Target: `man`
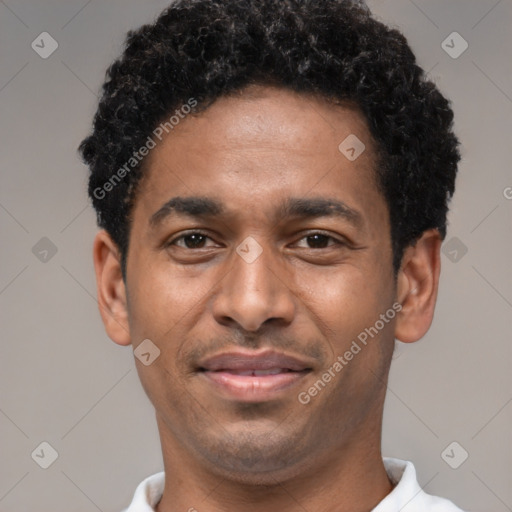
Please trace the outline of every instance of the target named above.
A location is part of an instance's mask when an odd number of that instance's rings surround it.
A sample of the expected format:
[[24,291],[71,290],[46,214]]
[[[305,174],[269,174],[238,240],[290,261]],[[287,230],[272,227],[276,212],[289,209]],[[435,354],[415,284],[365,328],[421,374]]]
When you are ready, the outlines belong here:
[[417,484],[413,463],[381,457],[380,442],[385,391],[395,338],[412,343],[427,333],[433,317],[440,271],[440,246],[446,232],[447,203],[452,196],[459,157],[449,104],[417,65],[404,37],[373,19],[365,6],[342,0],[183,0],[173,3],[154,23],[129,34],[124,55],[110,67],[91,135],[80,146],[91,171],[89,189],[101,229],[93,244],[100,310],[108,335],[119,345],[132,345],[141,382],[155,410],[166,471],[147,478],[137,489],[128,512],[314,511],[389,512],[460,511],[452,502],[427,495]]

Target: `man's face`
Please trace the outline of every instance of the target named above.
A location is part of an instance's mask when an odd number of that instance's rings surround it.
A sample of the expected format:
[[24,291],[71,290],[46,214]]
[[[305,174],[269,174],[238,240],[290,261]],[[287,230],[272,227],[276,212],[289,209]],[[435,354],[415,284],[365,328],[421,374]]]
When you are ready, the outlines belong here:
[[[197,461],[244,478],[267,473],[292,472],[368,442],[365,433],[378,431],[388,369],[394,342],[394,320],[389,320],[360,350],[341,370],[332,369],[339,355],[343,357],[363,330],[372,327],[396,301],[388,208],[375,183],[374,145],[362,116],[356,111],[282,90],[257,87],[234,97],[220,99],[204,112],[184,119],[147,158],[147,173],[139,189],[134,208],[127,265],[127,307],[131,341],[134,347],[148,338],[160,349],[160,356],[148,367],[136,361],[142,384],[155,407],[162,440],[169,450],[186,452]],[[365,144],[365,151],[353,162],[338,147],[352,133]],[[308,392],[329,368],[334,376],[315,392]]]

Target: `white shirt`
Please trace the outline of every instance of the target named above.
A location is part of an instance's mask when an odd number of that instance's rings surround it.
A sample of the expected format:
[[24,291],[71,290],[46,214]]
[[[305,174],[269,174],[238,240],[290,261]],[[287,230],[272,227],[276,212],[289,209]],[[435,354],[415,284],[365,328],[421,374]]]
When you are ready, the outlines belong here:
[[[371,512],[463,512],[450,501],[426,494],[420,487],[417,481],[415,468],[412,462],[387,457],[383,459],[385,468],[390,479],[395,486],[391,493],[384,498]],[[161,498],[164,489],[165,475],[163,471],[145,479],[137,486],[131,505],[122,512],[154,512],[154,508]]]

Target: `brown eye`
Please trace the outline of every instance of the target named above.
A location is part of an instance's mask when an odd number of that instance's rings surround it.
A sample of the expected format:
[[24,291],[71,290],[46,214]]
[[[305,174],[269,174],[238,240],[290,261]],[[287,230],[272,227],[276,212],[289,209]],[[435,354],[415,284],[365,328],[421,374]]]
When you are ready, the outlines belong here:
[[202,233],[198,232],[192,232],[180,236],[171,241],[168,245],[170,246],[174,245],[182,248],[189,249],[199,249],[207,247],[206,242],[211,239],[206,235]]
[[296,243],[297,247],[305,249],[325,249],[330,248],[336,246],[343,246],[344,243],[330,235],[321,232],[317,232],[304,236]]
[[186,235],[183,239],[185,246],[192,249],[194,248],[198,248],[203,247],[205,242],[206,238],[204,235],[198,234],[192,234],[190,235]]
[[315,235],[310,235],[306,237],[305,237],[307,241],[310,248],[325,248],[329,246],[329,240],[333,240],[331,239],[333,238],[326,235],[320,234],[313,234]]

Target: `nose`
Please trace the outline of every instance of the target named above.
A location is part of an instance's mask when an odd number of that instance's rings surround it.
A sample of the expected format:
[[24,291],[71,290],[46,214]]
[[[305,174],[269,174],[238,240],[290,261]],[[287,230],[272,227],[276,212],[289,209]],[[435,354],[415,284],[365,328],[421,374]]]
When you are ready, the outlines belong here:
[[271,249],[266,247],[255,260],[245,259],[235,251],[227,264],[231,264],[230,269],[221,281],[213,300],[213,314],[216,321],[222,325],[229,325],[235,323],[246,331],[254,332],[261,328],[264,324],[273,321],[278,324],[287,325],[291,323],[296,311],[296,298],[286,281],[286,275]]

